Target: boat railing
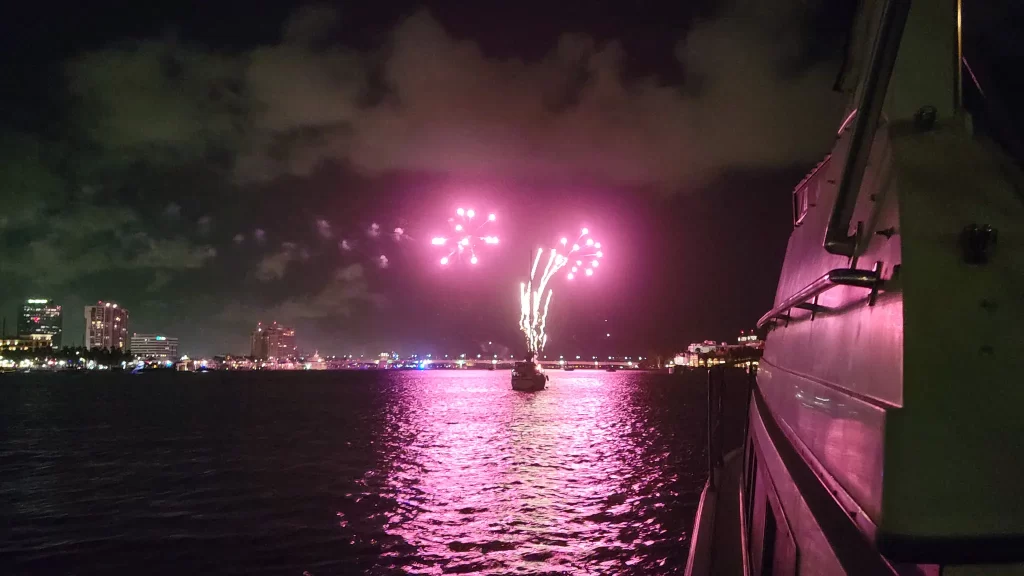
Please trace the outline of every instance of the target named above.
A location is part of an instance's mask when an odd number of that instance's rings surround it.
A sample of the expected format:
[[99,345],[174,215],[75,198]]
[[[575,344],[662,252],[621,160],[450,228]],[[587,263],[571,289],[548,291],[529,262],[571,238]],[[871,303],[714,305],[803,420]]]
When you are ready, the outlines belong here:
[[882,283],[881,274],[881,263],[876,263],[872,270],[849,268],[835,269],[828,272],[777,305],[760,319],[757,324],[757,328],[761,328],[767,324],[781,319],[789,321],[790,313],[794,308],[807,310],[811,311],[812,316],[818,312],[826,310],[824,306],[818,305],[818,296],[838,286],[848,286],[864,288],[871,290],[868,305],[874,305],[877,295]]
[[867,165],[874,133],[880,119],[890,78],[895,65],[900,43],[911,5],[911,0],[887,0],[884,8],[867,70],[860,89],[860,95],[851,135],[849,149],[843,166],[834,204],[828,222],[824,239],[824,249],[830,253],[849,257],[853,257],[859,237],[850,234],[849,229],[861,184]]
[[[749,361],[740,360],[707,368],[707,440],[706,445],[708,485],[711,491],[717,490],[720,483],[719,472],[723,469],[725,456],[734,446],[736,438],[727,441],[725,434],[727,426],[737,426],[737,417],[742,419],[742,434],[738,437],[741,446],[747,432],[747,408],[753,386],[753,381],[757,365]],[[735,403],[741,399],[731,394],[727,400],[727,381],[726,377],[728,368],[739,368],[746,367],[743,394],[741,406]],[[726,408],[727,403],[732,405],[727,419]],[[736,414],[735,410],[741,410],[742,414]],[[729,435],[735,435],[735,430]]]

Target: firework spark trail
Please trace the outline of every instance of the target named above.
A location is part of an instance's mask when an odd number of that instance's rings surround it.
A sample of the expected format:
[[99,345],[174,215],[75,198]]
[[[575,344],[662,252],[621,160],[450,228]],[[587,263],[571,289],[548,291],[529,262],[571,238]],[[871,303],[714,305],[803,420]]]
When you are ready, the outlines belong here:
[[[569,256],[560,254],[557,248],[550,249],[548,259],[538,279],[537,271],[545,250],[541,247],[533,261],[529,281],[520,284],[520,327],[526,338],[529,351],[535,353],[541,352],[547,343],[546,322],[553,294],[553,289],[548,288],[548,284],[555,275],[570,262]],[[584,272],[587,277],[594,275],[594,269],[598,267],[598,259],[604,256],[600,250],[601,244],[593,240],[587,228],[583,228],[581,233],[569,251],[569,255],[575,254],[579,258],[566,277],[571,281],[584,263],[582,258],[594,258]],[[568,239],[563,237],[559,242],[563,247],[568,247]],[[583,255],[583,250],[597,250]],[[579,243],[585,238],[584,249]]]
[[536,290],[533,289],[533,279],[544,250],[540,249],[534,261],[530,282],[520,286],[521,312],[520,326],[526,336],[529,351],[538,352],[542,350],[547,341],[546,328],[546,320],[554,290],[548,289],[545,297],[545,290],[549,281],[569,260],[565,257],[558,254],[556,249],[551,249],[547,263],[543,271]]

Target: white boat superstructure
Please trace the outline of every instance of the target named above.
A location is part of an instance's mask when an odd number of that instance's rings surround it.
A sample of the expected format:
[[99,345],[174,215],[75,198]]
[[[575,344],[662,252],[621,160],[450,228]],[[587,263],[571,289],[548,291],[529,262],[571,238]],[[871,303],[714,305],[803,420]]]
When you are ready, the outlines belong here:
[[[851,105],[831,153],[794,191],[794,224],[773,308],[758,324],[769,333],[748,408],[747,432],[742,449],[725,458],[705,490],[691,548],[689,574],[1024,574],[1024,448],[1024,417],[1024,194],[1024,179],[1014,158],[974,130],[972,115],[961,106],[960,4],[955,0],[881,0],[861,6],[846,81],[852,91]],[[732,549],[737,562],[723,561],[722,546]]]

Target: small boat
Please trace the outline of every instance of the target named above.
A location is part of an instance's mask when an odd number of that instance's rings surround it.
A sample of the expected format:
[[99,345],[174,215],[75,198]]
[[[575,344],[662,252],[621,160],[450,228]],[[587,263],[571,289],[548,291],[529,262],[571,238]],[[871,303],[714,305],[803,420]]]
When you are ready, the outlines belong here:
[[576,369],[576,368],[572,366],[568,366],[562,369],[565,371],[575,371]]
[[544,389],[548,378],[541,366],[531,361],[525,361],[523,362],[516,362],[512,371],[511,381],[513,390],[520,391],[538,391]]

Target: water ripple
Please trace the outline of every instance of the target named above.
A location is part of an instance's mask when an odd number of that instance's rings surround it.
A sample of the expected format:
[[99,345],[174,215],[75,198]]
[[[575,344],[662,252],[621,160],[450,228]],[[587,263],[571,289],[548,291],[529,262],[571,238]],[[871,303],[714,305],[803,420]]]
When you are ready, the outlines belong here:
[[505,372],[437,372],[59,376],[4,376],[0,391],[0,513],[7,521],[8,537],[0,542],[0,573],[23,574],[197,573],[212,574],[669,574],[683,571],[689,530],[701,486],[702,393],[699,382],[644,373],[552,372],[551,388],[535,395],[511,392]]

